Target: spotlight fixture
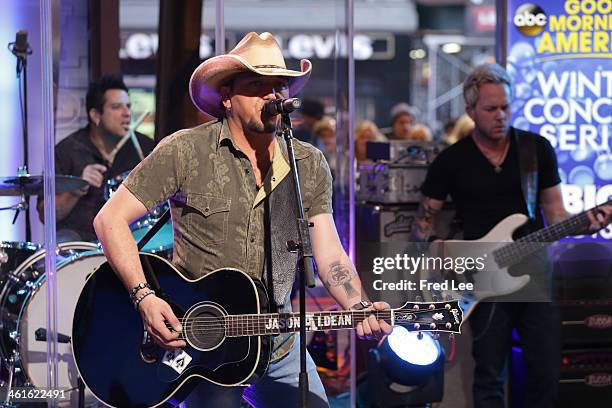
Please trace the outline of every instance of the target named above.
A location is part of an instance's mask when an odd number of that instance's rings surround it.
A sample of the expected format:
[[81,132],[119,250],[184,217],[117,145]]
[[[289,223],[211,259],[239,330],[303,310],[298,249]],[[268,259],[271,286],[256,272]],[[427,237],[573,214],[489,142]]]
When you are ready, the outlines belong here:
[[403,327],[394,327],[393,333],[380,342],[377,348],[370,350],[368,361],[368,386],[367,407],[387,408],[396,407],[422,407],[429,403],[442,400],[444,384],[444,352],[437,340],[430,333],[411,332]]

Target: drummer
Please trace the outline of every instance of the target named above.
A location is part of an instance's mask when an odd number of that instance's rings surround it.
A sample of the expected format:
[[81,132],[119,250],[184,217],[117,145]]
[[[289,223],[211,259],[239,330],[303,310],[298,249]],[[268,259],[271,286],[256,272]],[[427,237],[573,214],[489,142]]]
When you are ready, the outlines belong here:
[[[55,174],[78,176],[86,180],[89,184],[82,189],[56,195],[56,208],[57,238],[58,242],[73,241],[95,241],[96,237],[92,225],[93,219],[104,203],[104,189],[106,181],[134,168],[140,162],[140,153],[131,139],[117,150],[120,142],[128,133],[131,120],[131,106],[127,87],[119,75],[107,75],[90,84],[86,97],[86,107],[88,115],[88,125],[69,135],[55,146]],[[142,152],[145,156],[153,150],[154,144],[153,140],[144,135],[136,133],[136,138]],[[44,208],[43,197],[39,197],[37,207],[40,220],[44,223]]]

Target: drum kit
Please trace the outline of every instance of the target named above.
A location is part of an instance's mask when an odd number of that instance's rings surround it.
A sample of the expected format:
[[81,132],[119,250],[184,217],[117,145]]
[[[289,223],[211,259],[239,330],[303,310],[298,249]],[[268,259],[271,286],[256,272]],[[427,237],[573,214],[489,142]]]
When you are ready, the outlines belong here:
[[[41,245],[28,242],[10,242],[0,241],[0,387],[26,387],[45,388],[47,383],[46,302],[45,250]],[[72,328],[72,320],[78,297],[89,275],[106,260],[99,244],[88,242],[66,242],[58,244],[56,251],[56,273],[58,296],[57,311],[58,349],[57,347],[58,363],[57,379],[59,388],[65,390],[68,400],[61,402],[59,406],[102,406],[88,390],[84,391],[84,403],[79,404],[79,389],[83,390],[72,354],[70,339]],[[19,175],[15,177],[0,177],[0,196],[20,196],[21,203],[0,209],[20,211],[28,209],[28,196],[43,195],[43,180],[42,176]],[[165,223],[141,251],[155,253],[170,258],[173,245],[172,223]],[[130,224],[134,238],[138,241],[148,232],[167,208],[167,203]],[[56,176],[56,192],[60,193],[78,189],[88,185],[85,180],[71,176]],[[129,172],[106,181],[105,195],[107,199],[113,194]],[[0,401],[0,406],[12,406],[7,398]]]

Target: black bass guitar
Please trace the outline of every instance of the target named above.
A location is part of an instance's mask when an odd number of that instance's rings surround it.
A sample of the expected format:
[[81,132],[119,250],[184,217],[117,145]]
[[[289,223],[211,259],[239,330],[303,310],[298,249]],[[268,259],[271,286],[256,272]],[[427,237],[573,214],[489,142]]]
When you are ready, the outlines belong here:
[[[269,313],[269,301],[264,285],[237,269],[219,269],[197,280],[188,280],[165,259],[152,254],[139,254],[144,270],[155,271],[155,281],[151,282],[151,274],[147,277],[159,296],[170,304],[183,326],[181,337],[188,345],[182,349],[167,351],[157,346],[144,329],[140,314],[134,308],[121,283],[108,263],[104,263],[87,281],[80,295],[73,320],[72,343],[73,351],[80,376],[96,397],[106,404],[116,407],[149,407],[178,403],[184,398],[202,378],[224,387],[245,385],[264,374],[267,368],[271,352],[271,336],[282,333],[299,331],[299,315],[295,313]],[[394,325],[401,325],[411,330],[459,333],[463,315],[458,302],[406,303],[402,308],[385,311],[342,311],[307,313],[307,330],[327,330],[355,328],[357,324],[372,313]]]

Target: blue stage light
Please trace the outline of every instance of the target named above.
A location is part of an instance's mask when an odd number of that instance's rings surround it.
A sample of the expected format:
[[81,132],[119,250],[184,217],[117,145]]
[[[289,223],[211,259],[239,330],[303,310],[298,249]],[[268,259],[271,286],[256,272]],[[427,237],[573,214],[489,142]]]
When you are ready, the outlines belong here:
[[391,350],[400,358],[406,362],[416,365],[425,366],[433,364],[438,358],[442,352],[438,341],[434,340],[429,333],[424,333],[410,332],[405,328],[400,326],[396,326],[388,337],[387,341]]
[[445,353],[437,340],[428,332],[410,332],[405,327],[395,326],[392,333],[379,343],[378,347],[370,350],[368,356],[367,391],[363,390],[363,397],[367,402],[367,407],[397,407],[422,406],[442,400],[444,387],[444,371]]

